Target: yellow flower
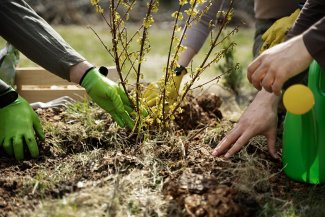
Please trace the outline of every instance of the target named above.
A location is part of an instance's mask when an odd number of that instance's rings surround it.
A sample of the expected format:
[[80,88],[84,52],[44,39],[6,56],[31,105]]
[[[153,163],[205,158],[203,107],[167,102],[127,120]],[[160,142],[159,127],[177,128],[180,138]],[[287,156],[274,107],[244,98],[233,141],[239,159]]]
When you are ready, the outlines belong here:
[[97,5],[98,4],[100,0],[90,0],[91,4],[93,5]]
[[179,0],[179,3],[180,5],[184,5],[188,3],[188,0]]

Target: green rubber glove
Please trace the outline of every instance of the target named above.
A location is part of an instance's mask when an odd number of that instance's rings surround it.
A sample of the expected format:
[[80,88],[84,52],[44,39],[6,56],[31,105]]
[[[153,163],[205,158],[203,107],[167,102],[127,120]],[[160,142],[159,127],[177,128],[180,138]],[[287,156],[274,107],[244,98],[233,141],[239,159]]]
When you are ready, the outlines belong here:
[[101,74],[96,67],[88,72],[87,73],[81,82],[81,86],[85,88],[88,94],[92,99],[97,104],[111,115],[114,121],[116,121],[119,126],[123,127],[127,126],[132,129],[134,126],[134,120],[129,116],[133,111],[127,96],[121,87],[116,83],[110,80],[106,77]]
[[285,36],[292,26],[297,18],[300,12],[300,9],[296,9],[296,11],[289,16],[284,17],[277,20],[262,36],[262,40],[264,41],[263,45],[260,50],[260,54],[261,53],[269,48],[273,47],[273,46],[282,42],[283,42]]
[[[187,71],[183,66],[180,71],[176,74],[177,73],[173,73],[170,77],[168,83],[167,82],[166,95],[167,103],[171,105],[175,102],[178,96],[179,92],[180,85],[184,76],[187,72]],[[144,96],[146,103],[147,101],[146,106],[151,107],[156,106],[161,96],[162,92],[162,86],[164,85],[165,77],[164,75],[163,77],[156,82],[153,82],[148,85],[145,89],[143,93],[143,98]]]
[[24,160],[24,144],[26,144],[29,150],[31,157],[36,158],[39,156],[39,152],[34,132],[42,140],[46,139],[45,138],[44,132],[39,119],[37,115],[33,110],[26,100],[19,96],[14,102],[0,109],[0,145],[5,151],[8,155],[13,156],[18,160]]

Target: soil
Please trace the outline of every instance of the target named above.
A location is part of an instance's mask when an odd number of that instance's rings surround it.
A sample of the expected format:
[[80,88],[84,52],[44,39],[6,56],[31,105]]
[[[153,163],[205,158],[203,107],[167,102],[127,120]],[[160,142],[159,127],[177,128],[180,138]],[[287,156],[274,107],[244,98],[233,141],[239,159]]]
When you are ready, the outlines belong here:
[[[100,210],[106,202],[104,210],[107,216],[128,216],[119,214],[119,206],[113,206],[111,201],[107,202],[103,199],[93,202],[107,186],[111,186],[117,175],[120,184],[127,177],[136,180],[135,171],[146,174],[137,183],[147,189],[161,199],[161,207],[158,200],[151,202],[156,205],[143,205],[140,201],[136,208],[134,203],[127,202],[128,210],[135,216],[205,216],[213,217],[248,216],[260,215],[265,204],[283,206],[279,201],[290,200],[293,191],[303,193],[308,191],[305,184],[293,182],[283,174],[281,161],[272,159],[267,151],[265,140],[259,137],[253,140],[249,146],[233,158],[229,160],[213,157],[211,151],[232,127],[234,123],[224,120],[219,109],[222,102],[218,96],[209,94],[196,99],[189,97],[183,107],[184,112],[176,118],[177,127],[171,132],[163,133],[148,140],[153,141],[138,145],[134,145],[137,138],[129,137],[129,132],[116,126],[105,112],[93,105],[80,104],[72,108],[46,109],[36,111],[44,124],[46,135],[45,143],[40,141],[40,159],[31,159],[27,157],[26,161],[19,162],[1,153],[0,162],[0,216],[59,216],[53,206],[49,211],[45,209],[47,202],[55,204],[55,201],[75,196],[76,209]],[[122,195],[116,203],[123,204],[128,196]],[[122,191],[121,187],[112,186],[114,192]],[[88,197],[80,197],[91,191],[95,193]],[[130,185],[129,190],[134,189],[136,185]],[[97,216],[94,210],[92,216]],[[63,216],[72,216],[65,213]]]

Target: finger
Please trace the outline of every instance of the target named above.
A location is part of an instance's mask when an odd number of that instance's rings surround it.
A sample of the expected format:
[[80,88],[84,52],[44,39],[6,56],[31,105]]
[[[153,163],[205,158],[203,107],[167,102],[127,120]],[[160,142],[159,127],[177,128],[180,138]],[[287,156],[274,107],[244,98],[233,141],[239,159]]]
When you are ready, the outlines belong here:
[[10,138],[8,139],[9,138],[5,138],[3,142],[3,147],[5,151],[9,156],[13,156],[14,154],[14,153],[11,140]]
[[34,115],[33,120],[33,127],[36,133],[36,134],[38,137],[39,138],[43,141],[45,140],[45,136],[43,128],[38,117],[36,113],[32,114]]
[[275,32],[272,30],[274,29],[270,30],[270,32],[267,37],[265,41],[268,45],[268,48],[270,48],[272,43],[274,40],[276,36]]
[[272,89],[273,93],[278,96],[281,94],[281,91],[283,84],[279,79],[275,79],[274,83],[273,81]]
[[260,54],[262,53],[269,48],[269,42],[265,39],[267,39],[269,32],[270,34],[270,29],[269,29],[262,35],[262,39],[264,43],[263,44],[260,49]]
[[124,123],[126,123],[127,126],[131,129],[133,129],[134,125],[135,125],[134,120],[129,116],[130,115],[126,112],[123,113],[119,115],[121,116]]
[[158,94],[159,93],[159,89],[158,85],[154,83],[150,83],[146,88],[143,93],[143,97],[145,98],[149,98],[150,96],[150,95],[154,94]]
[[220,156],[221,155],[228,150],[231,145],[234,144],[239,137],[242,132],[241,131],[239,128],[240,127],[235,127],[229,134],[224,137],[224,138],[217,146],[214,150],[212,154],[216,156]]
[[261,37],[264,42],[266,42],[266,40],[268,37],[271,31],[270,27],[262,36],[263,37]]
[[247,77],[250,83],[252,83],[252,79],[251,78],[254,73],[258,67],[259,67],[261,63],[261,59],[262,55],[258,57],[253,61],[253,62],[248,65],[247,73]]
[[261,54],[266,50],[268,49],[269,45],[266,43],[264,43],[261,47],[259,53],[260,54]]
[[276,159],[278,159],[278,154],[277,156],[275,147],[276,141],[276,131],[274,131],[272,132],[267,135],[266,136],[267,140],[268,150],[272,157]]
[[12,147],[13,145],[14,154],[16,159],[18,160],[22,160],[24,159],[24,155],[23,138],[20,136],[16,136],[15,138],[14,136]]
[[261,86],[267,91],[271,93],[273,92],[272,87],[274,80],[273,74],[271,73],[266,73],[265,77],[264,78],[261,83]]
[[118,116],[120,115],[116,114],[118,113],[112,112],[110,114],[112,118],[119,126],[123,128],[124,127],[125,127],[124,121],[123,121],[121,117]]
[[282,42],[283,40],[284,35],[280,34],[277,35],[277,36],[272,42],[270,46],[271,47],[272,47]]
[[130,114],[135,111],[129,106],[124,104],[124,109],[128,112],[126,113]]
[[37,143],[35,139],[35,137],[30,135],[31,136],[26,136],[25,139],[25,143],[26,143],[32,158],[37,158],[39,155],[39,151]]
[[[112,88],[106,91],[107,102],[103,103],[101,106],[103,109],[109,113],[117,112],[121,112],[124,111],[124,106],[122,101],[119,95],[117,90],[114,88]],[[110,101],[112,102],[109,102]]]
[[130,107],[131,107],[131,103],[130,103],[129,99],[126,94],[122,88],[118,87],[117,90],[118,93],[124,105],[126,105]]
[[266,70],[263,64],[261,64],[252,75],[251,80],[252,80],[251,82],[254,87],[259,90],[261,90],[261,83],[265,76],[266,72]]
[[155,98],[152,99],[147,102],[145,102],[145,104],[147,107],[151,107],[155,106],[158,102],[156,101],[159,101]]
[[242,147],[248,143],[250,138],[251,138],[251,135],[249,133],[245,133],[243,134],[238,138],[236,142],[228,151],[225,155],[225,158],[229,158],[231,157],[242,149]]
[[160,96],[155,92],[151,92],[150,94],[146,94],[146,96],[144,97],[146,100],[147,101],[154,100],[158,98]]

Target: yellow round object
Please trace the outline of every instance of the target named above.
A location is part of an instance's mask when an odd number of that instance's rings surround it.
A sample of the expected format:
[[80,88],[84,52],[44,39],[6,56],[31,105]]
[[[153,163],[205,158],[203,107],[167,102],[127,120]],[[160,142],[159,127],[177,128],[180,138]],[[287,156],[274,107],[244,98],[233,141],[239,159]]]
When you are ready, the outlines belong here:
[[299,84],[297,84],[289,87],[285,92],[283,96],[283,103],[288,112],[299,115],[306,113],[311,110],[315,103],[314,97],[312,92],[307,86]]

